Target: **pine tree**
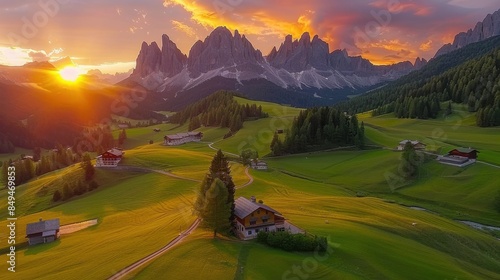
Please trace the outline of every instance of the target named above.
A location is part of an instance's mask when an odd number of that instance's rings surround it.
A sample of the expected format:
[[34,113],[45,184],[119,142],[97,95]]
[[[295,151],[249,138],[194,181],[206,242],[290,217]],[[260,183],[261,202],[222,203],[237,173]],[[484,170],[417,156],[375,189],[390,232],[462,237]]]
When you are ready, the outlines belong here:
[[221,150],[218,150],[211,163],[209,170],[209,175],[207,179],[207,185],[211,185],[215,179],[219,179],[223,182],[227,189],[228,196],[227,197],[227,201],[230,206],[230,213],[229,222],[233,225],[235,217],[234,214],[234,203],[235,185],[230,174],[231,172],[227,158],[224,155]]
[[126,132],[125,129],[122,129],[122,130],[119,135],[118,142],[118,143],[120,146],[124,144],[124,143],[127,138]]
[[87,153],[85,153],[82,158],[81,164],[80,165],[84,171],[84,178],[86,182],[88,182],[92,180],[94,176],[95,172],[95,169],[91,162],[91,159],[89,154]]
[[212,183],[206,192],[204,198],[201,209],[201,217],[203,220],[204,225],[213,230],[215,239],[217,233],[221,233],[226,234],[230,232],[232,228],[231,218],[230,220],[231,212],[231,204],[228,202],[229,198],[224,182],[217,178]]
[[417,160],[418,156],[411,142],[407,142],[405,145],[402,155],[401,168],[404,172],[404,175],[406,179],[408,179],[412,178],[418,174],[418,162]]

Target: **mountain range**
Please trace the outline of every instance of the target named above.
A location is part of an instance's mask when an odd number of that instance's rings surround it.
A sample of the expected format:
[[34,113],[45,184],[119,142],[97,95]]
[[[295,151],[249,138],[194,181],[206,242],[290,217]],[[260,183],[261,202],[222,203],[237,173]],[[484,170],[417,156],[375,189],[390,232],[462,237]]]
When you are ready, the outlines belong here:
[[315,96],[321,99],[320,92],[326,90],[348,89],[353,90],[370,87],[388,81],[394,80],[426,64],[426,60],[418,58],[415,65],[408,61],[386,66],[377,66],[360,56],[354,57],[349,56],[346,50],[336,50],[330,53],[328,44],[315,35],[311,40],[310,33],[304,33],[299,40],[294,40],[289,34],[278,49],[274,48],[267,56],[263,56],[261,51],[254,48],[250,41],[236,30],[233,35],[226,27],[218,27],[203,41],[197,41],[192,47],[188,55],[183,54],[166,34],[162,36],[162,45],[161,49],[155,41],[150,44],[143,42],[136,63],[136,67],[130,79],[151,90],[164,93],[166,97],[187,92],[216,78],[223,78],[225,84],[232,88],[223,88],[232,90],[237,89],[244,92],[249,81],[278,87],[286,91],[304,92],[317,91]]

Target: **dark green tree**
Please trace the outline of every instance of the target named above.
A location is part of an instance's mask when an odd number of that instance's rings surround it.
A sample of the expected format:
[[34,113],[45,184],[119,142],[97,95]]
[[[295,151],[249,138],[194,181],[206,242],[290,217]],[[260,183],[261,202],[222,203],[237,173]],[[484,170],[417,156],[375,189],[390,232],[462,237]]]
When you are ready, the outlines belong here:
[[251,160],[254,159],[258,158],[258,152],[252,149],[247,149],[243,151],[242,151],[240,155],[243,165],[248,166],[251,164]]
[[405,178],[408,179],[414,178],[418,173],[419,161],[418,159],[419,157],[416,152],[411,142],[407,142],[404,147],[404,149],[401,158],[401,162],[400,169],[401,169],[403,173]]
[[214,239],[218,233],[227,234],[232,230],[232,224],[230,220],[231,212],[231,205],[228,201],[228,193],[224,183],[220,179],[216,178],[207,190],[204,197],[200,213],[200,216],[203,220],[203,224],[214,231]]
[[84,180],[87,182],[91,181],[93,178],[95,174],[95,169],[91,162],[91,159],[89,154],[87,153],[85,153],[82,158],[82,160],[80,164],[81,167],[84,171]]

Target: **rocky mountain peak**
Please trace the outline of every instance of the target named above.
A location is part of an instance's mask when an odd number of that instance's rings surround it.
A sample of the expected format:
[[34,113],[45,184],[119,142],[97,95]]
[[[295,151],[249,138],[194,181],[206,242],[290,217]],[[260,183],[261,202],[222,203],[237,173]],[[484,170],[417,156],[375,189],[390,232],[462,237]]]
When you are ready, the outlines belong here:
[[488,14],[482,22],[478,22],[474,28],[475,29],[470,29],[466,32],[462,32],[456,35],[453,42],[445,45],[439,49],[435,56],[436,57],[450,52],[463,47],[472,43],[474,43],[496,36],[500,35],[500,9],[492,14]]
[[238,31],[235,31],[234,36],[231,33],[226,27],[217,27],[203,42],[199,41],[191,49],[188,61],[187,59],[188,69],[192,76],[196,77],[203,73],[223,67],[228,67],[246,64],[257,64],[264,61],[261,52],[256,50],[246,38],[245,36],[241,36]]

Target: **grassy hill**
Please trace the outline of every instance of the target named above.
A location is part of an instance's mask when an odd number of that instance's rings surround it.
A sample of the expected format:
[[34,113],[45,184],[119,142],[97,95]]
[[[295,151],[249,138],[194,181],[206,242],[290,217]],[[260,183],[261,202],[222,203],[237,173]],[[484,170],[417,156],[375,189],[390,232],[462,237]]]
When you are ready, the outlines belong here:
[[[310,233],[328,237],[331,253],[323,258],[315,258],[315,253],[293,253],[267,247],[253,242],[242,242],[233,238],[212,239],[210,232],[200,228],[166,254],[142,267],[131,275],[134,279],[149,279],[159,275],[168,279],[278,279],[295,277],[292,267],[306,265],[308,279],[499,279],[500,245],[495,237],[453,221],[458,218],[499,226],[500,215],[495,212],[490,202],[497,188],[492,179],[499,170],[479,163],[464,170],[431,162],[422,167],[422,176],[405,187],[395,189],[387,182],[386,173],[397,172],[400,154],[391,150],[375,149],[366,151],[350,150],[319,152],[267,159],[270,171],[249,171],[255,180],[251,185],[237,190],[236,196],[255,196],[284,215],[289,221]],[[18,188],[18,242],[23,242],[25,225],[39,219],[60,218],[62,225],[97,218],[98,225],[63,237],[55,243],[18,249],[19,272],[4,279],[78,279],[83,277],[103,279],[164,246],[195,220],[190,211],[198,183],[155,173],[136,173],[125,171],[98,170],[97,181],[101,184],[98,189],[60,204],[50,203],[51,191],[62,184],[63,180],[77,175],[80,168],[74,166],[43,176]],[[246,122],[241,130],[230,138],[221,140],[227,129],[203,128],[204,142],[172,147],[161,146],[163,135],[186,131],[188,127],[165,124],[144,128],[127,129],[126,152],[123,164],[171,172],[175,175],[198,180],[202,179],[215,152],[207,144],[215,141],[214,147],[238,154],[241,147],[254,147],[262,156],[269,152],[269,144],[276,129],[286,129],[300,109],[262,102],[263,110],[270,114],[269,118]],[[402,139],[411,138],[426,141],[429,130],[442,129],[449,134],[446,140],[437,142],[436,147],[443,149],[456,142],[475,143],[481,151],[480,157],[495,158],[497,150],[494,140],[498,132],[467,126],[467,121],[457,130],[445,119],[429,121],[400,120],[387,116],[372,118],[367,115],[362,118],[366,125],[368,139],[374,144],[393,147]],[[248,181],[242,165],[231,162],[232,175],[236,185],[240,186]],[[439,214],[411,209],[402,204],[427,208]],[[5,209],[6,191],[0,190],[0,206]],[[161,133],[154,132],[153,128],[161,128]],[[238,102],[245,103],[245,99],[237,98]],[[4,218],[0,227],[6,227]]]

